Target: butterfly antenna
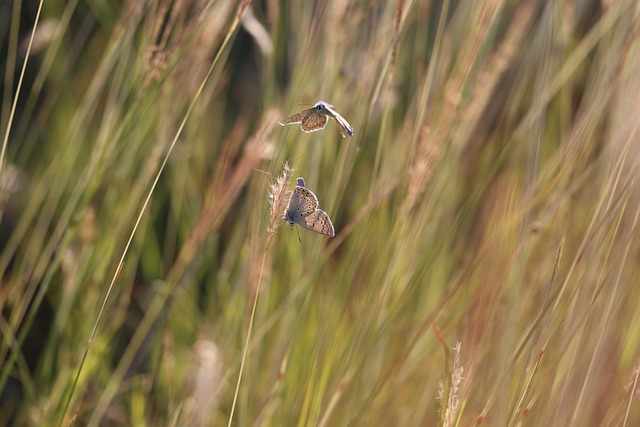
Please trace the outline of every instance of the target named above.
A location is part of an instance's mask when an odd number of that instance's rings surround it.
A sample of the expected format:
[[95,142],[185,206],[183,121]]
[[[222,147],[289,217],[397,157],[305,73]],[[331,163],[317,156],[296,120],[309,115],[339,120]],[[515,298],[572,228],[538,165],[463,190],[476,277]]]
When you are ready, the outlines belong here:
[[295,227],[297,232],[299,242],[301,243],[301,239],[298,227]]

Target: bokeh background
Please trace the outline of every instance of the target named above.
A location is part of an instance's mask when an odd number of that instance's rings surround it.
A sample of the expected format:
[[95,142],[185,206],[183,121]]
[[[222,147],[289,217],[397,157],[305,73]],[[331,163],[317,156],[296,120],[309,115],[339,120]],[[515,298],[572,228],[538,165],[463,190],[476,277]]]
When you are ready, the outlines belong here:
[[[0,425],[231,425],[254,426],[487,425],[568,426],[639,425],[640,313],[639,167],[640,157],[640,4],[635,0],[369,1],[35,0],[0,2],[1,149],[0,170]],[[281,223],[282,202],[301,175],[333,220],[337,236],[331,239]],[[329,102],[355,127],[354,137],[342,139],[333,120],[320,132],[305,134],[297,126],[279,127],[277,121],[321,100]]]

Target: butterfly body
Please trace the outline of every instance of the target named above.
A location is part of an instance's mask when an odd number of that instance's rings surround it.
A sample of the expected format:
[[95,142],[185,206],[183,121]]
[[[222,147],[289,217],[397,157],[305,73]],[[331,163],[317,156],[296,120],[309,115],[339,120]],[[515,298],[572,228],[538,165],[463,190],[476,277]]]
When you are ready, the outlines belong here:
[[321,234],[331,237],[335,236],[335,231],[332,223],[327,213],[320,209],[319,210],[317,198],[313,192],[305,187],[303,178],[299,178],[293,191],[283,219],[290,225],[296,224],[302,227]]
[[353,128],[335,109],[331,104],[320,101],[313,107],[302,111],[277,122],[282,126],[293,124],[301,124],[301,129],[305,132],[314,132],[325,128],[329,117],[333,119],[338,123],[339,131],[343,137],[349,136],[353,136]]

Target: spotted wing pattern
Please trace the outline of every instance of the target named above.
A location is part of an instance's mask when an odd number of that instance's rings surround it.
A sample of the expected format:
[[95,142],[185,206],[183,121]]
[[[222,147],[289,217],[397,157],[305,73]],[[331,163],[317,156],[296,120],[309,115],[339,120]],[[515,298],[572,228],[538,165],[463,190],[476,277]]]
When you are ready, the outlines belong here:
[[279,121],[278,123],[282,126],[301,123],[301,129],[305,132],[312,132],[320,130],[326,126],[328,119],[325,113],[320,112],[314,107],[302,111]]
[[324,129],[328,121],[327,115],[318,112],[313,108],[312,111],[306,116],[301,125],[301,129],[305,132],[313,132],[318,131]]
[[328,115],[334,119],[335,119],[338,124],[339,130],[343,138],[349,135],[350,137],[353,136],[353,127],[347,122],[348,121],[337,112],[332,105],[328,104],[324,104]]
[[286,210],[284,219],[291,225],[296,224],[302,225],[304,223],[303,218],[313,213],[318,207],[318,202],[316,196],[309,190],[300,186],[296,186],[293,191],[287,208]]
[[[325,128],[328,120],[326,109],[318,109],[317,104],[312,108],[307,109],[279,121],[278,124],[283,126],[300,123],[303,131],[308,133],[321,130]],[[323,106],[328,105],[321,102]]]
[[303,121],[306,117],[313,109],[307,109],[288,117],[283,119],[278,122],[281,126],[283,126],[302,123]]
[[335,231],[332,223],[327,213],[322,210],[318,209],[311,214],[303,218],[304,223],[299,224],[303,227],[321,234],[331,237],[335,237]]
[[[287,208],[285,212],[284,219],[291,225],[297,224],[302,227],[321,234],[332,237],[335,235],[334,228],[328,214],[318,208],[318,202],[317,198],[313,192],[302,186],[299,185],[294,188]],[[298,181],[300,184],[301,177]]]

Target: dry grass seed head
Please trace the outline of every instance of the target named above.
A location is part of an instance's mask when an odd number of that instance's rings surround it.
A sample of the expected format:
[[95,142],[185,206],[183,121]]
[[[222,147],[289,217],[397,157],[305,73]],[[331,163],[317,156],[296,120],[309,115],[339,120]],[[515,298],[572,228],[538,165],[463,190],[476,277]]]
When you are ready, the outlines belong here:
[[268,229],[269,235],[273,235],[282,223],[282,218],[286,209],[287,203],[290,196],[290,192],[287,187],[287,183],[294,170],[286,161],[283,166],[283,171],[281,175],[277,177],[275,182],[271,185],[269,193],[270,209],[270,221]]
[[190,425],[207,425],[211,423],[211,418],[218,404],[219,397],[224,385],[224,379],[222,373],[222,363],[220,351],[215,343],[209,340],[199,340],[194,344],[193,351],[193,357],[190,369],[188,396],[185,406],[185,415]]

